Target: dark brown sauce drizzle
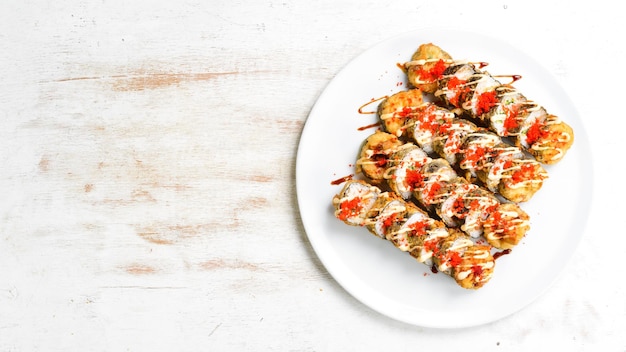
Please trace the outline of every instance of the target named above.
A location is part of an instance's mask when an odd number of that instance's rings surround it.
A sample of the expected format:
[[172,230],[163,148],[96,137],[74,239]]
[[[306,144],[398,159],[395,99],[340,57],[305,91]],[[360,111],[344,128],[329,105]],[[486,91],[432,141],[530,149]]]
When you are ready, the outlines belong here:
[[375,98],[368,102],[362,105],[358,108],[358,113],[361,114],[375,114],[378,112],[376,111],[363,111],[364,108],[371,104],[387,98],[389,97],[387,96],[382,96],[384,97]]
[[492,77],[501,78],[511,78],[511,82],[507,83],[507,85],[510,85],[519,80],[523,78],[521,77],[523,76],[516,74],[512,75],[495,75]]
[[511,253],[511,249],[505,249],[505,250],[498,252],[493,255],[494,260],[495,260],[504,255]]
[[335,180],[331,181],[331,185],[338,185],[350,180],[354,177],[354,174],[350,174],[350,175],[345,176]]
[[438,270],[435,264],[431,265],[431,271],[433,274],[437,274],[438,272]]
[[376,123],[364,126],[358,128],[359,131],[361,131],[371,128],[380,126],[382,124],[379,122]]

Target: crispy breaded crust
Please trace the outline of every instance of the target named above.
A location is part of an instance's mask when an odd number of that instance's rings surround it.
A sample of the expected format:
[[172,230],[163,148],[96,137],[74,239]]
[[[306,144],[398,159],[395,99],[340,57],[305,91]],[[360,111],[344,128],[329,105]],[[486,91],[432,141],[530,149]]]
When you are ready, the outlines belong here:
[[403,135],[405,122],[407,117],[407,114],[404,108],[417,107],[423,104],[423,100],[422,91],[419,89],[412,89],[407,91],[401,91],[388,97],[379,104],[378,109],[378,113],[386,132],[399,136]]
[[371,183],[377,185],[384,181],[384,177],[388,156],[398,147],[403,144],[397,137],[381,131],[378,131],[368,137],[362,146],[360,154],[356,164],[357,172],[361,172]]
[[484,236],[488,243],[497,248],[502,249],[510,249],[516,246],[530,229],[529,222],[530,218],[527,213],[522,210],[518,205],[511,203],[503,203],[485,220],[484,227]]
[[[511,201],[517,203],[529,201],[532,197],[543,185],[543,179],[548,176],[543,176],[535,178],[529,177],[527,182],[520,182],[516,178],[516,170],[511,170],[505,172],[503,177],[498,187],[498,191],[502,196]],[[536,175],[547,175],[546,170],[538,163],[533,164],[529,163],[527,172]]]
[[424,65],[416,66],[407,66],[407,72],[408,80],[411,86],[418,88],[427,93],[434,93],[437,89],[437,82],[428,79],[424,77],[423,72],[428,72],[434,68],[438,59],[451,60],[452,58],[450,55],[439,47],[431,43],[421,44],[411,58],[412,61],[423,60],[429,60]]
[[[529,148],[529,152],[540,162],[546,164],[555,164],[560,161],[567,151],[574,143],[574,133],[572,127],[562,121],[560,123],[544,125],[543,137],[534,143],[533,147]],[[550,118],[556,118],[555,116],[551,115]]]

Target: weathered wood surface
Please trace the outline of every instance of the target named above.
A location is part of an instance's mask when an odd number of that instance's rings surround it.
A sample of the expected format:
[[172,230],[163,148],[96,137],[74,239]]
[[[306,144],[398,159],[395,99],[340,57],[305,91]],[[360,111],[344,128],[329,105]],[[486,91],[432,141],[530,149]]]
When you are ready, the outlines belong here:
[[[564,350],[625,351],[626,290],[621,275],[626,244],[621,224],[624,188],[617,185],[624,118],[620,116],[624,75],[620,65],[626,58],[621,14],[609,0],[584,3],[532,1],[471,3],[463,2],[396,1],[391,4],[372,1],[265,1],[195,2],[106,1],[90,3],[65,1],[7,1],[0,3],[0,66],[3,78],[0,93],[0,335],[0,351],[127,351],[267,350],[288,351],[450,349],[526,351],[549,344]],[[516,314],[486,326],[463,330],[434,330],[406,325],[378,314],[351,297],[330,276],[312,250],[300,220],[295,191],[295,166],[297,145],[309,111],[329,80],[356,55],[383,39],[417,28],[444,25],[481,32],[510,40],[544,64],[563,85],[584,118],[594,153],[594,205],[583,241],[568,268],[540,299]]]

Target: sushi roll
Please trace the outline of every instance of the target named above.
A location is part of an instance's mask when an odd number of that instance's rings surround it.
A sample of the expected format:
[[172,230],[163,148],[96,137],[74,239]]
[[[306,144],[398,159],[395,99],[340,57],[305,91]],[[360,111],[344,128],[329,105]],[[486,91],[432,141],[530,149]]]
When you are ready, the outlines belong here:
[[336,217],[348,225],[362,225],[377,237],[390,241],[396,248],[408,253],[419,262],[429,266],[436,272],[441,272],[453,278],[460,287],[473,290],[481,288],[491,279],[495,265],[495,260],[488,246],[474,243],[470,237],[463,233],[446,227],[442,222],[432,218],[424,211],[393,193],[386,192],[361,180],[349,180],[344,185],[341,191],[332,198]]
[[[548,174],[539,161],[527,156],[520,147],[506,143],[502,138],[492,131],[478,126],[469,121],[455,117],[454,113],[433,103],[423,103],[417,108],[407,107],[411,111],[403,118],[407,127],[402,139],[414,142],[426,152],[440,156],[453,166],[465,172],[463,176],[471,180],[477,180],[490,191],[498,193],[508,200],[518,203],[528,201],[542,186]],[[394,94],[385,99],[381,104],[391,100],[393,105],[398,106],[407,101]]]
[[554,115],[547,112],[544,107],[528,99],[510,84],[503,84],[487,71],[482,70],[483,63],[479,64],[454,60],[444,51],[432,43],[420,45],[409,62],[404,63],[411,86],[432,94],[443,103],[463,114],[477,124],[488,128],[501,137],[512,137],[516,144],[532,155],[538,161],[545,164],[554,164],[561,160],[574,142],[574,131],[569,125]]
[[[379,200],[373,208],[378,213],[385,209],[381,204],[387,206],[396,198],[403,200],[413,199],[424,207],[426,211],[436,216],[448,227],[457,228],[473,238],[483,237],[496,248],[504,242],[491,232],[502,234],[514,231],[508,227],[514,223],[520,228],[515,230],[523,235],[516,242],[512,239],[507,237],[507,247],[515,245],[528,230],[528,221],[516,223],[514,219],[528,219],[528,215],[518,206],[513,204],[507,208],[507,214],[512,220],[507,222],[492,221],[489,227],[483,226],[491,214],[503,204],[492,192],[468,181],[459,175],[445,159],[439,158],[434,159],[429,157],[418,147],[410,143],[397,145],[395,151],[390,151],[386,162],[379,172],[383,177],[395,197],[388,196]],[[397,136],[377,130],[374,135],[367,138],[366,142],[372,140],[382,143],[386,140],[396,141]],[[381,237],[380,223],[369,227],[370,231]],[[389,214],[402,212],[407,210],[399,208],[397,204],[392,208],[395,212],[388,210]],[[371,213],[367,218],[372,218]],[[488,241],[494,239],[493,243]]]

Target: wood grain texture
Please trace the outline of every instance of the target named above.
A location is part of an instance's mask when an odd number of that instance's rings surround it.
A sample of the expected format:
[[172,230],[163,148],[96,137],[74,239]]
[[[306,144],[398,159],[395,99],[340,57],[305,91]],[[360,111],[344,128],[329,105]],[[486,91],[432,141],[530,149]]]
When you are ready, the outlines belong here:
[[[420,1],[374,2],[338,1],[124,2],[115,0],[90,3],[65,1],[3,2],[0,6],[0,62],[4,80],[0,92],[0,269],[0,351],[155,351],[240,350],[315,351],[398,350],[439,348],[490,351],[525,351],[550,346],[572,351],[594,350],[625,351],[626,341],[622,332],[626,319],[623,282],[615,277],[626,242],[606,221],[622,214],[604,173],[617,175],[617,166],[606,151],[617,147],[624,120],[616,116],[614,106],[597,102],[619,102],[617,83],[608,75],[589,75],[590,55],[595,67],[608,67],[626,56],[618,34],[622,21],[612,3],[574,4],[563,2],[488,3],[481,7],[458,0],[447,3]],[[569,268],[548,292],[527,308],[499,322],[467,330],[434,330],[406,325],[381,316],[353,298],[334,281],[312,250],[302,225],[295,191],[295,165],[298,142],[310,109],[329,81],[355,56],[378,41],[419,27],[440,26],[442,22],[516,41],[516,45],[544,63],[563,84],[585,117],[598,171],[592,225]],[[513,25],[500,32],[485,17]]]

